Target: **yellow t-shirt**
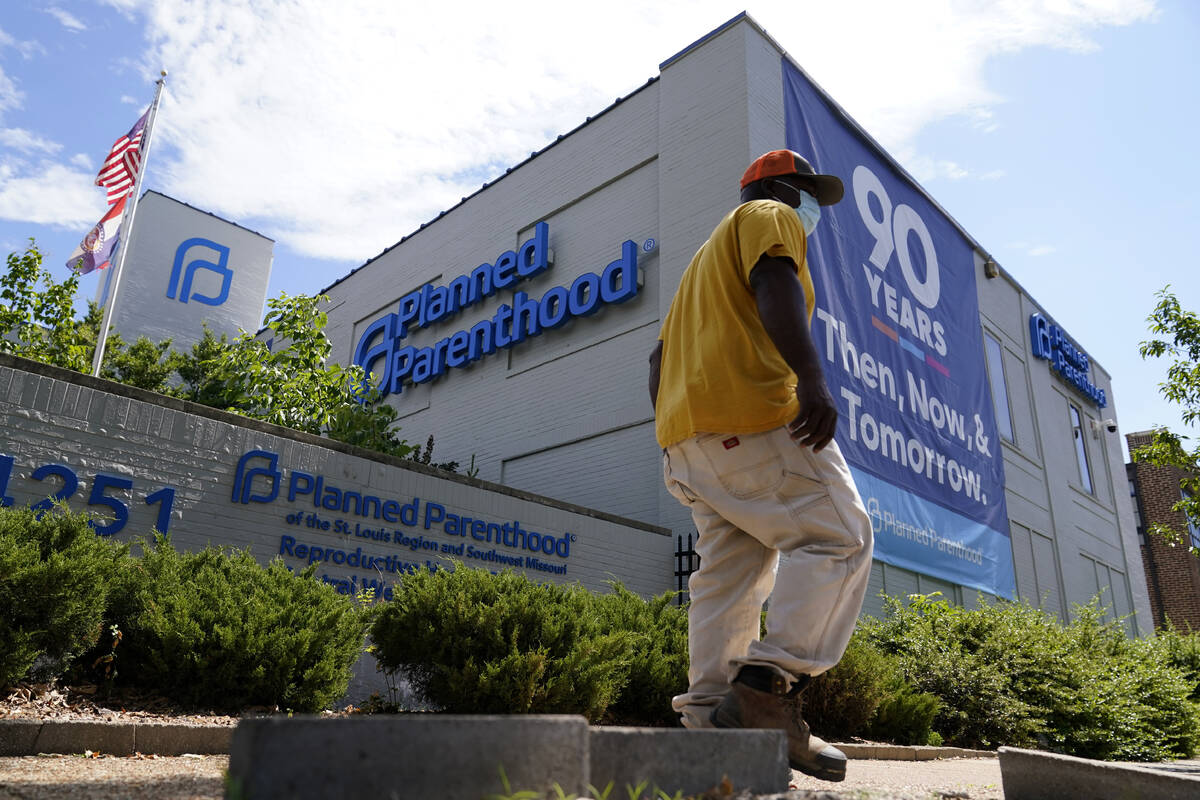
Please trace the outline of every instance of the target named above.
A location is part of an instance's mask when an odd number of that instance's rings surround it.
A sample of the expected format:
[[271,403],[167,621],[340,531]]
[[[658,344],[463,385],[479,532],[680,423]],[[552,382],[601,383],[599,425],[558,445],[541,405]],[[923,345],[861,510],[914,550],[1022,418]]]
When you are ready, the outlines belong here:
[[659,335],[663,347],[656,407],[656,436],[662,448],[702,432],[738,434],[770,430],[793,420],[800,410],[795,394],[796,376],[783,359],[763,328],[748,275],[763,255],[789,258],[797,265],[810,324],[814,307],[813,283],[805,260],[806,238],[796,213],[787,205],[771,200],[754,200],[738,206],[720,222],[686,269]]

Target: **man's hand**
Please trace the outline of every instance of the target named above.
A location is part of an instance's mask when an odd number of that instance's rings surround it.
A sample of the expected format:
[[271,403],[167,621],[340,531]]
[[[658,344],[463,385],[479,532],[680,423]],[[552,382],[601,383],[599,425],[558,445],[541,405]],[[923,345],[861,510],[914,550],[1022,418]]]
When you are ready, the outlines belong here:
[[792,439],[802,446],[811,446],[814,452],[819,452],[832,441],[836,432],[838,414],[834,400],[828,389],[822,375],[800,380],[796,387],[796,395],[800,405],[800,410],[797,416],[789,425],[789,432]]

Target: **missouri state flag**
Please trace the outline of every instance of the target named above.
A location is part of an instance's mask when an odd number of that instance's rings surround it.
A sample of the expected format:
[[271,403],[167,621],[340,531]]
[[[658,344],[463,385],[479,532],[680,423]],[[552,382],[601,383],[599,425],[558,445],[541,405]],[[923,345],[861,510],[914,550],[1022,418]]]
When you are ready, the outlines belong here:
[[68,259],[67,266],[73,269],[79,274],[87,274],[97,269],[103,269],[109,265],[118,241],[118,234],[125,208],[126,197],[122,196],[118,200],[84,238]]

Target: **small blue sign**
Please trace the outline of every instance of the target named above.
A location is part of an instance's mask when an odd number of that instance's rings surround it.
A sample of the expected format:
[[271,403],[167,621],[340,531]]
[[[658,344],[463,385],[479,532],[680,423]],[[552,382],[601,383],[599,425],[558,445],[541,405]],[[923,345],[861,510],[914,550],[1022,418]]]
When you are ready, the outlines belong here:
[[1033,313],[1030,318],[1031,349],[1034,356],[1049,361],[1052,368],[1061,375],[1064,379],[1092,401],[1100,409],[1107,407],[1107,396],[1105,390],[1095,386],[1090,377],[1090,360],[1087,354],[1058,326],[1051,323],[1038,313]]

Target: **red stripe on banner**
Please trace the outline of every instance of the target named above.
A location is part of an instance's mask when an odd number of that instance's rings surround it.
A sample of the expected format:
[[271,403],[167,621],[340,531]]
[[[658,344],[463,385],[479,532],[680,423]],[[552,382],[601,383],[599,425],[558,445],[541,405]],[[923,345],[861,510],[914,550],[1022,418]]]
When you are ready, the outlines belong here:
[[950,376],[950,372],[948,368],[931,357],[930,355],[926,354],[925,356],[925,360],[927,364],[948,378]]
[[872,324],[875,327],[895,342],[899,341],[898,333],[892,328],[875,316],[872,316]]

